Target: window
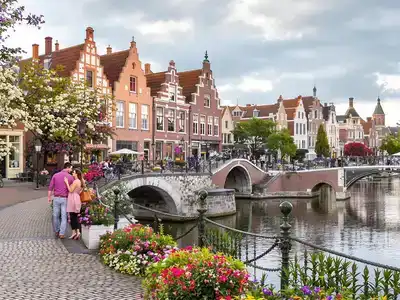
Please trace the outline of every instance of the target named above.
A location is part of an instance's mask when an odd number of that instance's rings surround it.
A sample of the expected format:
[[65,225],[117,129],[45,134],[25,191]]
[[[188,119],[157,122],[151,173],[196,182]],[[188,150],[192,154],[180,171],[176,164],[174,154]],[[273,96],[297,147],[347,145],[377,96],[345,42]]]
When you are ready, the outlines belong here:
[[302,149],[303,149],[307,148],[305,146],[305,140],[302,140]]
[[116,143],[116,150],[125,149],[127,149],[137,151],[138,149],[138,142],[134,141],[129,141],[117,140]]
[[160,131],[163,131],[164,129],[164,109],[161,107],[157,107],[156,110],[157,120],[156,129]]
[[141,108],[141,119],[142,129],[144,130],[148,130],[149,128],[149,106],[147,105],[142,105]]
[[232,142],[232,134],[228,134],[228,143],[231,144]]
[[298,112],[298,119],[300,119],[301,114],[302,113]]
[[211,116],[208,117],[207,134],[211,136],[212,136],[213,122],[213,117]]
[[93,87],[93,71],[86,71],[86,82],[88,86],[89,87]]
[[169,93],[170,101],[171,101],[175,102],[176,100],[176,87],[172,85],[170,85],[169,88]]
[[198,134],[198,116],[199,115],[195,114],[193,116],[193,134]]
[[253,117],[259,117],[259,110],[255,109],[254,111],[253,109]]
[[200,133],[201,135],[205,135],[205,121],[206,117],[205,116],[201,116],[200,119]]
[[132,93],[136,93],[137,87],[136,77],[132,76],[130,76],[130,87],[129,91]]
[[116,127],[123,128],[124,126],[124,102],[120,101],[117,102],[116,120]]
[[306,127],[304,123],[303,126],[303,134],[306,134]]
[[300,124],[296,123],[296,127],[295,134],[298,134],[299,129],[298,131],[298,125]]
[[302,119],[304,119],[304,112],[302,112]]
[[314,118],[317,119],[317,111],[315,109],[314,114]]
[[132,129],[137,129],[137,104],[135,103],[129,103],[129,128]]
[[170,109],[168,112],[168,131],[171,132],[175,132],[175,110]]
[[240,117],[241,115],[241,111],[234,111],[233,114],[235,117]]
[[210,96],[209,95],[205,95],[204,98],[204,107],[208,107],[209,108],[210,106],[210,101],[211,103],[210,98]]
[[155,159],[157,160],[161,160],[160,159],[164,157],[162,157],[163,149],[163,142],[161,141],[157,141],[156,144],[156,151],[155,155],[156,155]]
[[9,143],[11,143],[12,147],[9,156],[9,168],[19,168],[20,166],[20,157],[19,153],[20,147],[20,136],[9,136]]
[[214,120],[214,134],[215,136],[219,136],[219,121],[218,117],[215,117]]
[[225,128],[228,129],[228,121],[225,121]]
[[184,133],[185,131],[186,115],[184,111],[180,111],[182,112],[179,112],[179,132]]

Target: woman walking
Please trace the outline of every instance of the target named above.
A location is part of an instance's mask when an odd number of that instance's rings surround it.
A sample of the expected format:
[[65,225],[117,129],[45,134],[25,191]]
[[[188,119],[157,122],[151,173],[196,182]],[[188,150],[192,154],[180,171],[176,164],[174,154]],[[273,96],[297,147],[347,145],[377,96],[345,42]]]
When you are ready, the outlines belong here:
[[70,222],[72,230],[72,234],[70,238],[71,239],[79,240],[81,234],[79,229],[79,225],[78,216],[80,214],[81,206],[80,194],[82,191],[85,184],[82,175],[81,171],[78,169],[74,169],[72,175],[74,179],[73,183],[70,186],[67,178],[64,180],[69,192],[68,196],[67,205],[67,211],[70,216]]

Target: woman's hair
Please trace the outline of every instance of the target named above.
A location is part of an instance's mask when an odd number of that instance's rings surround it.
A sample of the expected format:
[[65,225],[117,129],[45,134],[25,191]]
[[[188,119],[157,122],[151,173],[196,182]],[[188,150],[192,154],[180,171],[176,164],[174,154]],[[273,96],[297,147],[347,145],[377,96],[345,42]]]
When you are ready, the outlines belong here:
[[74,171],[77,175],[77,177],[81,182],[81,187],[83,188],[85,185],[84,179],[83,178],[82,173],[80,169],[74,169]]

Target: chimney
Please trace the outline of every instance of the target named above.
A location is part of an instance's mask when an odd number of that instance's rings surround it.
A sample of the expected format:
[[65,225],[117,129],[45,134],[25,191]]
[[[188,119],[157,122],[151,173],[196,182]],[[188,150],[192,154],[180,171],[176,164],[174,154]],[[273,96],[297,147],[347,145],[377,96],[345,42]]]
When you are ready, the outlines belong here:
[[34,60],[38,60],[39,58],[39,45],[37,44],[33,44],[32,47],[32,59]]
[[277,101],[279,103],[283,101],[283,99],[282,95],[280,95]]
[[136,43],[134,37],[135,36],[132,36],[132,40],[130,44],[131,46],[131,48],[135,48],[136,47]]
[[93,41],[94,35],[94,29],[91,27],[87,27],[86,30],[86,40],[90,40]]
[[107,52],[107,56],[108,55],[112,54],[112,47],[111,49],[110,45],[106,48]]
[[50,55],[52,52],[52,37],[46,37],[45,40],[45,55]]
[[353,108],[354,99],[355,98],[351,97],[349,99],[349,107],[352,108]]
[[55,51],[59,51],[59,44],[58,40],[56,40],[55,47]]
[[327,107],[329,105],[326,103],[324,103],[324,107]]
[[151,64],[150,63],[146,63],[145,66],[145,75],[152,73],[151,72]]
[[169,66],[173,68],[175,68],[175,64],[174,60],[172,60],[169,62]]

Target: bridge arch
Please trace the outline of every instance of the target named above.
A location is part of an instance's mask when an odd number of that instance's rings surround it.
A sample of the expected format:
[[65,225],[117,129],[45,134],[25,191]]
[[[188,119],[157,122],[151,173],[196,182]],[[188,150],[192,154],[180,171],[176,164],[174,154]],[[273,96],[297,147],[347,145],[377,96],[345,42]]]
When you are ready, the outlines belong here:
[[311,202],[312,207],[316,210],[322,212],[326,213],[330,211],[336,207],[336,192],[333,184],[328,182],[329,181],[320,181],[316,184],[315,184],[311,190],[313,194],[317,192],[318,192],[318,196],[314,198]]
[[148,207],[174,214],[178,214],[176,203],[169,193],[157,186],[149,185],[144,185],[129,191],[128,194],[131,199],[134,199],[135,203]]
[[376,175],[381,173],[385,171],[384,170],[374,169],[370,170],[369,170],[361,174],[357,175],[349,180],[346,184],[346,188],[348,189],[349,188],[358,181],[364,178],[372,175]]
[[252,180],[248,170],[244,167],[241,165],[234,165],[228,170],[224,185],[224,188],[229,189],[234,189],[236,193],[245,194],[251,194],[252,190]]

